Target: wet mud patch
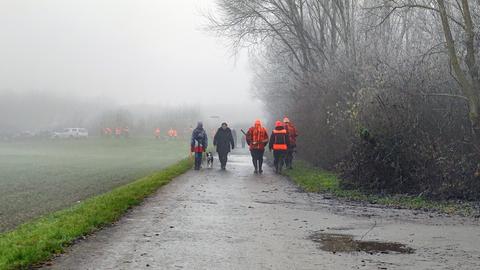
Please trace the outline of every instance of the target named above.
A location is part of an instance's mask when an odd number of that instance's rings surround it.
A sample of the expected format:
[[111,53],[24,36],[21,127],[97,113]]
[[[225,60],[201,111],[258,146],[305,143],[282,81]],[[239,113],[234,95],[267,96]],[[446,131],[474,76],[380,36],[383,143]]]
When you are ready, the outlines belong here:
[[372,254],[412,254],[415,250],[403,244],[394,242],[365,241],[359,240],[355,240],[352,235],[340,234],[335,234],[320,232],[316,232],[310,235],[309,239],[319,244],[319,248],[322,250],[335,253],[343,253],[364,252]]
[[352,230],[355,228],[351,227],[331,227],[333,228],[327,227],[328,230],[345,231]]
[[254,200],[255,203],[264,204],[273,204],[271,205],[278,204],[297,204],[296,202],[283,200],[274,200],[266,201],[258,200]]

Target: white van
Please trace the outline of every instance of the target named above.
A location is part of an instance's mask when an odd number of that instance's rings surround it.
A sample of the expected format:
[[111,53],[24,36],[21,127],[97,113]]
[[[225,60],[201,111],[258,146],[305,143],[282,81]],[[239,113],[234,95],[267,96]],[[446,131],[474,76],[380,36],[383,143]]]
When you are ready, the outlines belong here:
[[66,128],[61,131],[57,132],[54,132],[53,136],[51,137],[56,138],[88,138],[88,133],[87,129],[83,128]]

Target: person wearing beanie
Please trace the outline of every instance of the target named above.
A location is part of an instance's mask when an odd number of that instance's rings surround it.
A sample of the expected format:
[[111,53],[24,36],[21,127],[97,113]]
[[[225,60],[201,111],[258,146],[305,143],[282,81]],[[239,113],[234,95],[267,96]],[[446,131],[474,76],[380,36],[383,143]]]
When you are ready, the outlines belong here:
[[216,148],[219,158],[219,160],[221,164],[221,169],[224,170],[226,169],[226,165],[228,160],[228,153],[235,148],[234,140],[232,134],[232,132],[228,126],[227,123],[222,123],[221,127],[217,130],[216,134],[215,134],[213,143]]
[[261,175],[263,172],[262,166],[263,164],[263,159],[265,147],[268,143],[268,133],[266,129],[262,125],[260,120],[256,120],[254,124],[248,131],[246,135],[246,141],[249,146],[251,154],[254,167],[254,174],[260,173]]
[[289,136],[287,131],[284,125],[281,121],[276,121],[275,128],[272,132],[269,143],[269,148],[271,152],[273,149],[274,160],[275,172],[279,174],[281,173],[287,151],[290,143],[289,140]]
[[197,127],[193,130],[191,140],[191,152],[195,153],[195,162],[194,169],[196,170],[200,170],[203,156],[203,152],[205,152],[208,146],[208,140],[207,135],[203,127],[203,123],[202,122],[198,122]]

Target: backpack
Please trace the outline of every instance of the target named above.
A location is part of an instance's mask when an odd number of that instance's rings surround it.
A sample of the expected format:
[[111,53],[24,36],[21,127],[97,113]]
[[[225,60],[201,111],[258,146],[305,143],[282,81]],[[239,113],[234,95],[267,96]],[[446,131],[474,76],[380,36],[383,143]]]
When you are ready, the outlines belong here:
[[193,138],[199,146],[204,146],[205,142],[206,134],[204,130],[202,129],[203,130],[196,129],[193,134]]

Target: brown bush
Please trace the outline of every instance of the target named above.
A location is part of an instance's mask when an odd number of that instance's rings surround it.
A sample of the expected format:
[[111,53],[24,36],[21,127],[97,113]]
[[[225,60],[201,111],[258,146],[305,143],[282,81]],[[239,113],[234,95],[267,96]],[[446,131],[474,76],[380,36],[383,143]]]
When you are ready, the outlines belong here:
[[338,166],[341,171],[344,180],[343,185],[347,187],[353,187],[377,193],[394,193],[423,194],[434,198],[449,199],[455,198],[478,199],[480,192],[480,183],[475,176],[478,161],[480,156],[473,146],[470,125],[466,116],[467,108],[463,101],[447,99],[441,97],[420,98],[416,96],[402,95],[377,96],[377,101],[372,103],[361,112],[359,116],[362,126],[353,140],[353,146],[350,152]]

